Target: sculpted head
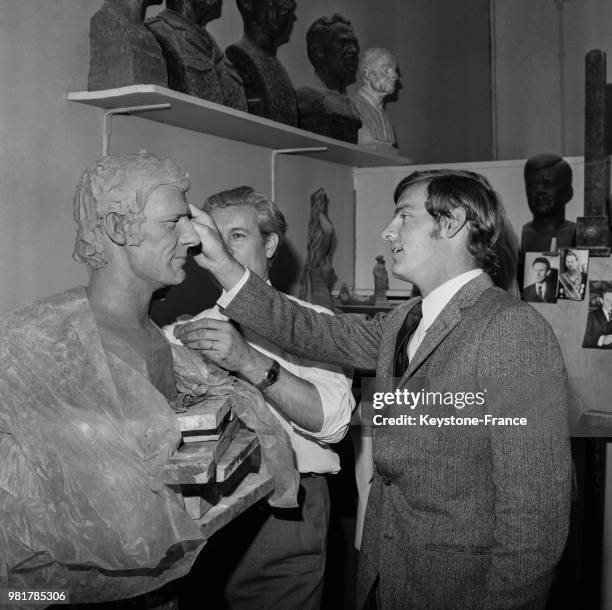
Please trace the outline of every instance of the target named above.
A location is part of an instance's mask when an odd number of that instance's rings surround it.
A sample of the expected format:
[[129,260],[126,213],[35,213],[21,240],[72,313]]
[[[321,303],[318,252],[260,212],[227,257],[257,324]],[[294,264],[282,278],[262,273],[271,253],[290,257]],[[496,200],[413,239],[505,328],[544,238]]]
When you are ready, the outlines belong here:
[[220,17],[222,8],[222,0],[166,0],[166,8],[183,15],[187,18],[200,25],[204,25],[209,22]]
[[268,271],[276,255],[287,230],[287,223],[283,214],[272,200],[248,186],[243,186],[216,193],[207,198],[202,209],[211,215],[217,225],[226,245],[234,257],[242,264],[264,279],[268,277]]
[[86,263],[94,270],[102,269],[108,262],[105,256],[105,223],[110,214],[121,218],[122,227],[127,238],[126,245],[138,245],[143,239],[141,228],[146,219],[144,211],[149,199],[156,189],[163,186],[175,187],[182,195],[189,189],[189,174],[169,159],[159,158],[144,151],[134,154],[120,154],[106,156],[86,169],[79,181],[73,203],[77,232],[73,257],[76,261]]
[[338,14],[328,17],[322,17],[316,20],[310,27],[306,35],[307,49],[308,56],[318,76],[329,89],[344,93],[347,86],[355,82],[359,56],[359,44],[354,30],[350,21]]
[[390,52],[383,48],[370,48],[363,51],[360,57],[358,72],[360,85],[370,89],[378,96],[383,97],[393,94],[398,79],[397,64],[395,58]]
[[559,155],[546,153],[547,154],[539,154],[528,159],[524,168],[525,189],[529,207],[535,218],[565,218],[564,206],[570,201],[573,195],[572,180],[572,170],[569,164]]
[[271,41],[277,41],[287,35],[296,19],[295,14],[297,5],[295,0],[236,0],[237,6],[245,24],[245,30],[248,32],[257,32],[259,39],[264,32]]

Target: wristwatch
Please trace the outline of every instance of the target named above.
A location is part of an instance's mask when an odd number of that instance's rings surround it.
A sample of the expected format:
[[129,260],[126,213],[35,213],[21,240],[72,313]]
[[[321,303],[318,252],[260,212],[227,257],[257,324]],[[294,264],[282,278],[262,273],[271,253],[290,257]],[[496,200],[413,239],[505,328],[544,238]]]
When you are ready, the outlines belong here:
[[277,382],[279,377],[280,365],[277,360],[273,360],[271,367],[265,372],[263,379],[254,387],[260,391],[262,391]]

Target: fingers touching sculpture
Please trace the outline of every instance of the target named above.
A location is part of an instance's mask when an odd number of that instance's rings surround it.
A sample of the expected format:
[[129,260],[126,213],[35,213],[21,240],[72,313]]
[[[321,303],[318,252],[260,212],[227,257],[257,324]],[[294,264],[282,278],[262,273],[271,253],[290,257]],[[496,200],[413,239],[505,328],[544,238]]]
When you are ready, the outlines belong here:
[[307,249],[307,258],[300,283],[300,292],[299,297],[310,302],[334,310],[330,292],[337,278],[332,263],[332,255],[335,248],[336,241],[334,228],[328,216],[329,199],[324,189],[320,188],[311,195],[311,210],[308,228]]
[[153,35],[144,24],[144,18],[148,6],[160,4],[162,0],[104,0],[102,7],[93,16],[90,23],[90,63],[88,85],[88,90],[96,90],[114,88],[135,84],[150,84],[168,86],[166,64],[160,47]]
[[351,98],[358,110],[362,121],[362,126],[358,133],[358,143],[385,150],[392,150],[396,143],[395,132],[384,107],[384,99],[395,92],[398,76],[396,60],[390,52],[382,48],[371,48],[366,50],[361,54],[358,73],[359,77],[359,88]]
[[165,10],[146,23],[162,46],[168,69],[168,86],[175,90],[241,110],[247,110],[246,97],[241,79],[236,69],[226,57],[216,42],[206,29],[205,25],[221,15],[222,0],[167,0]]
[[307,50],[309,59],[315,69],[316,74],[325,86],[324,90],[301,86],[297,91],[300,120],[300,127],[320,134],[350,142],[357,143],[357,132],[362,124],[357,110],[346,94],[347,86],[355,82],[359,56],[359,43],[350,21],[338,14],[331,17],[321,17],[312,24],[307,33]]
[[244,34],[241,40],[227,48],[226,53],[241,75],[246,90],[249,112],[290,125],[297,125],[297,105],[294,88],[288,73],[276,57],[277,47],[288,40],[295,18],[296,0],[237,0],[237,5],[244,22]]

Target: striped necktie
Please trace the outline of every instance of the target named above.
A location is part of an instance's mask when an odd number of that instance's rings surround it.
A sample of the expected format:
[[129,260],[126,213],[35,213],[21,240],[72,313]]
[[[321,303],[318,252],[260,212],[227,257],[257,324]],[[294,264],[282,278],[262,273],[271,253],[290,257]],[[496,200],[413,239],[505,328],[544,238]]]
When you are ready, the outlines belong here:
[[420,300],[411,310],[406,317],[403,325],[398,333],[396,344],[394,359],[394,377],[402,377],[407,368],[409,363],[408,352],[408,346],[410,338],[416,329],[422,317],[422,303]]

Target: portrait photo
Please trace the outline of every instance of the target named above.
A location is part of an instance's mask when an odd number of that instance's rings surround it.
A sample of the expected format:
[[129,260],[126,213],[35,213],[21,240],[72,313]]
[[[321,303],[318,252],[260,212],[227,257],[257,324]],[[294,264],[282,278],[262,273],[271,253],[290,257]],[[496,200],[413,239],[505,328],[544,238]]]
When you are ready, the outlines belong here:
[[522,295],[522,299],[528,302],[551,303],[557,303],[557,298],[560,256],[559,255],[553,256],[538,252],[528,252],[525,254],[524,269],[524,278]]
[[585,348],[612,349],[612,277],[611,279],[602,281],[598,280],[589,282],[589,310],[582,347]]
[[560,256],[560,269],[557,298],[561,299],[578,300],[583,300],[586,293],[588,274],[588,250],[566,249],[562,249]]

